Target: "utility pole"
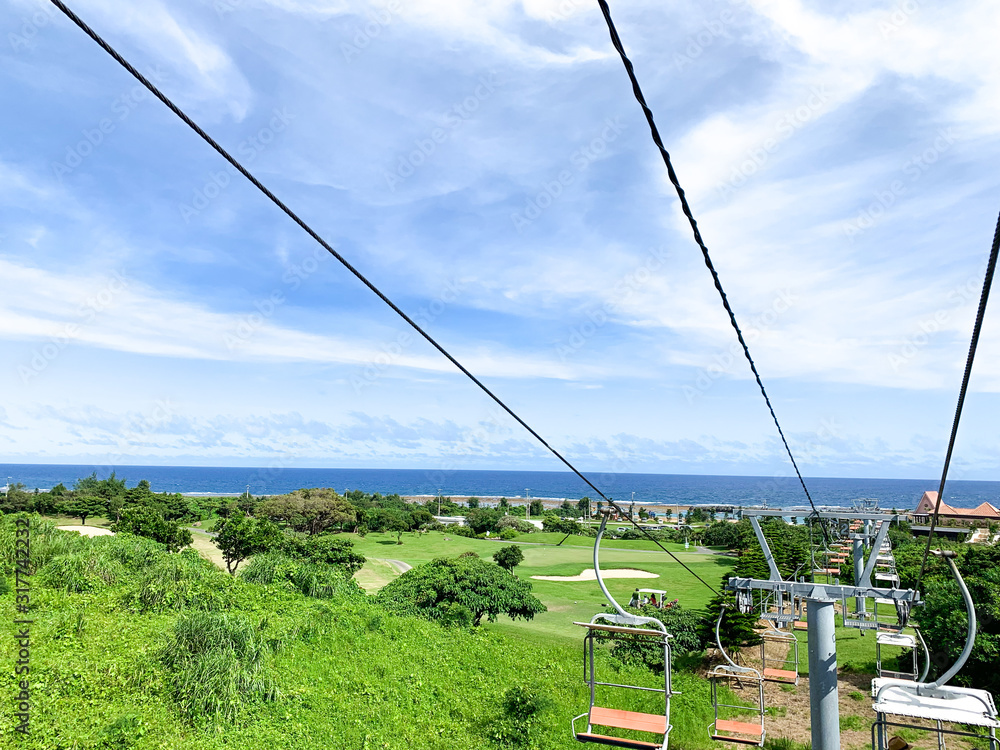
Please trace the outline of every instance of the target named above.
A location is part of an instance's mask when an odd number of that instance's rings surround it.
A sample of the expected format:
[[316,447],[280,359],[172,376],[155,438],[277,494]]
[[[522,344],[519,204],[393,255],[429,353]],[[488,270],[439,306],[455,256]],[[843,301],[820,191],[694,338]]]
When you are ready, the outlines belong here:
[[439,488],[437,492],[438,508],[438,516],[442,515],[441,514],[441,502],[442,498],[441,493],[441,489]]
[[529,488],[525,488],[526,512],[526,520],[530,519],[530,501]]

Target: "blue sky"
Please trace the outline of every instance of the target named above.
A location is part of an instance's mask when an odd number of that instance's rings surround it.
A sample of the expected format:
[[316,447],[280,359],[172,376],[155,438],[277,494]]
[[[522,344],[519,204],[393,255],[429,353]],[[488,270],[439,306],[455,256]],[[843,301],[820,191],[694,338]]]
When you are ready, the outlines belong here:
[[[74,9],[550,441],[586,471],[785,475],[791,470],[685,221],[595,3],[582,0],[342,0],[153,0],[141,3],[77,0]],[[0,5],[0,359],[0,462],[559,469],[558,464],[381,303],[70,23],[41,0],[1,0]],[[992,33],[1000,24],[1000,6],[990,2],[754,2],[614,2],[615,19],[781,421],[806,476],[934,477],[940,470],[1000,199],[1000,68]],[[988,313],[951,477],[998,479],[1000,336],[996,303]]]

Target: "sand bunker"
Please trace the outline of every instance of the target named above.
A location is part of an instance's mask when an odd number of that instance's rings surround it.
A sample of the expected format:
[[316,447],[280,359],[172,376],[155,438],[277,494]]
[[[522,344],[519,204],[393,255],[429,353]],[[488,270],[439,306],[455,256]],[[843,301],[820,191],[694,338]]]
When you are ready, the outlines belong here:
[[[602,570],[602,578],[656,578],[661,577],[657,574],[637,569],[613,569],[611,570]],[[592,567],[584,570],[581,574],[574,576],[530,576],[534,579],[549,581],[587,581],[596,580],[596,576]]]
[[113,535],[113,532],[104,528],[83,526],[79,525],[69,525],[67,526],[58,526],[57,528],[61,530],[76,531],[82,535],[91,537],[98,536]]

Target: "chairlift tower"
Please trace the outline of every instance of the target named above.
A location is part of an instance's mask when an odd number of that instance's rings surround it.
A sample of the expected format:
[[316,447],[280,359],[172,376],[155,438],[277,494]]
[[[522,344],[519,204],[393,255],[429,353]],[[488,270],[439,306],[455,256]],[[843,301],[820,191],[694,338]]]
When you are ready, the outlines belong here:
[[[790,603],[798,598],[807,601],[808,651],[812,747],[816,750],[840,750],[837,660],[835,634],[836,602],[850,597],[887,599],[896,602],[904,602],[910,607],[920,602],[918,591],[890,588],[878,588],[871,585],[871,576],[875,567],[877,555],[871,554],[867,563],[857,574],[857,560],[863,558],[862,534],[857,534],[854,539],[855,577],[854,585],[783,580],[758,520],[762,516],[777,517],[789,515],[783,511],[745,510],[742,515],[748,518],[764,554],[769,570],[769,580],[730,577],[726,589],[735,592],[765,591],[774,593],[779,604],[778,615],[782,615],[784,596],[788,595]],[[845,512],[824,512],[817,515],[828,520],[879,522],[873,545],[878,548],[887,536],[889,525],[895,516],[883,513]]]

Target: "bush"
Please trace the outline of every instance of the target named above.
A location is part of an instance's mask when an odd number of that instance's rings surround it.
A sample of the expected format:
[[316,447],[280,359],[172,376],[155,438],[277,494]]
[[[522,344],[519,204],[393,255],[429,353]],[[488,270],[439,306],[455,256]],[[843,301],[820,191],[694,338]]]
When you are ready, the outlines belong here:
[[267,658],[269,650],[263,637],[263,625],[256,628],[246,616],[222,613],[196,612],[180,617],[170,638],[160,652],[159,659],[169,671],[171,694],[185,718],[193,722],[218,718],[231,721],[239,709],[251,704],[275,700],[282,696],[270,672]]
[[216,610],[225,608],[228,603],[228,595],[232,588],[231,577],[192,550],[185,550],[178,554],[162,553],[153,565],[139,576],[125,597],[127,604],[141,612],[158,612],[189,609],[204,610]]
[[514,686],[506,690],[500,702],[500,714],[491,724],[488,730],[489,737],[500,747],[525,747],[531,744],[536,728],[542,723],[539,715],[551,702],[533,691],[520,686]]
[[290,557],[306,560],[314,563],[332,566],[342,570],[347,576],[351,576],[362,568],[366,561],[365,557],[353,550],[353,543],[347,539],[328,534],[322,534],[304,539],[288,537],[282,546],[282,552]]
[[452,525],[448,527],[448,533],[451,533],[457,536],[469,538],[476,538],[476,532],[469,527],[456,525]]
[[533,532],[538,529],[532,524],[515,516],[508,515],[501,518],[497,525],[501,532],[506,529],[512,529],[518,533],[524,534]]
[[498,566],[473,556],[463,556],[455,559],[439,558],[407,571],[380,590],[376,597],[378,603],[395,613],[405,615],[412,614],[440,622],[451,611],[454,603],[460,604],[472,613],[472,626],[478,626],[485,615],[491,623],[502,613],[514,619],[521,618],[529,620],[547,608],[531,593],[531,584],[509,574]]
[[298,592],[308,597],[327,599],[357,599],[364,598],[365,594],[358,584],[341,568],[300,559],[295,559],[279,553],[273,552],[255,556],[247,565],[240,575],[241,580],[260,585],[272,585]]
[[104,555],[99,554],[97,550],[92,549],[53,558],[38,572],[38,580],[44,586],[69,593],[80,593],[94,590],[105,584],[114,584],[124,575],[124,569],[117,561]]
[[520,534],[515,530],[511,528],[505,528],[500,531],[499,538],[505,541],[510,541],[516,539]]

